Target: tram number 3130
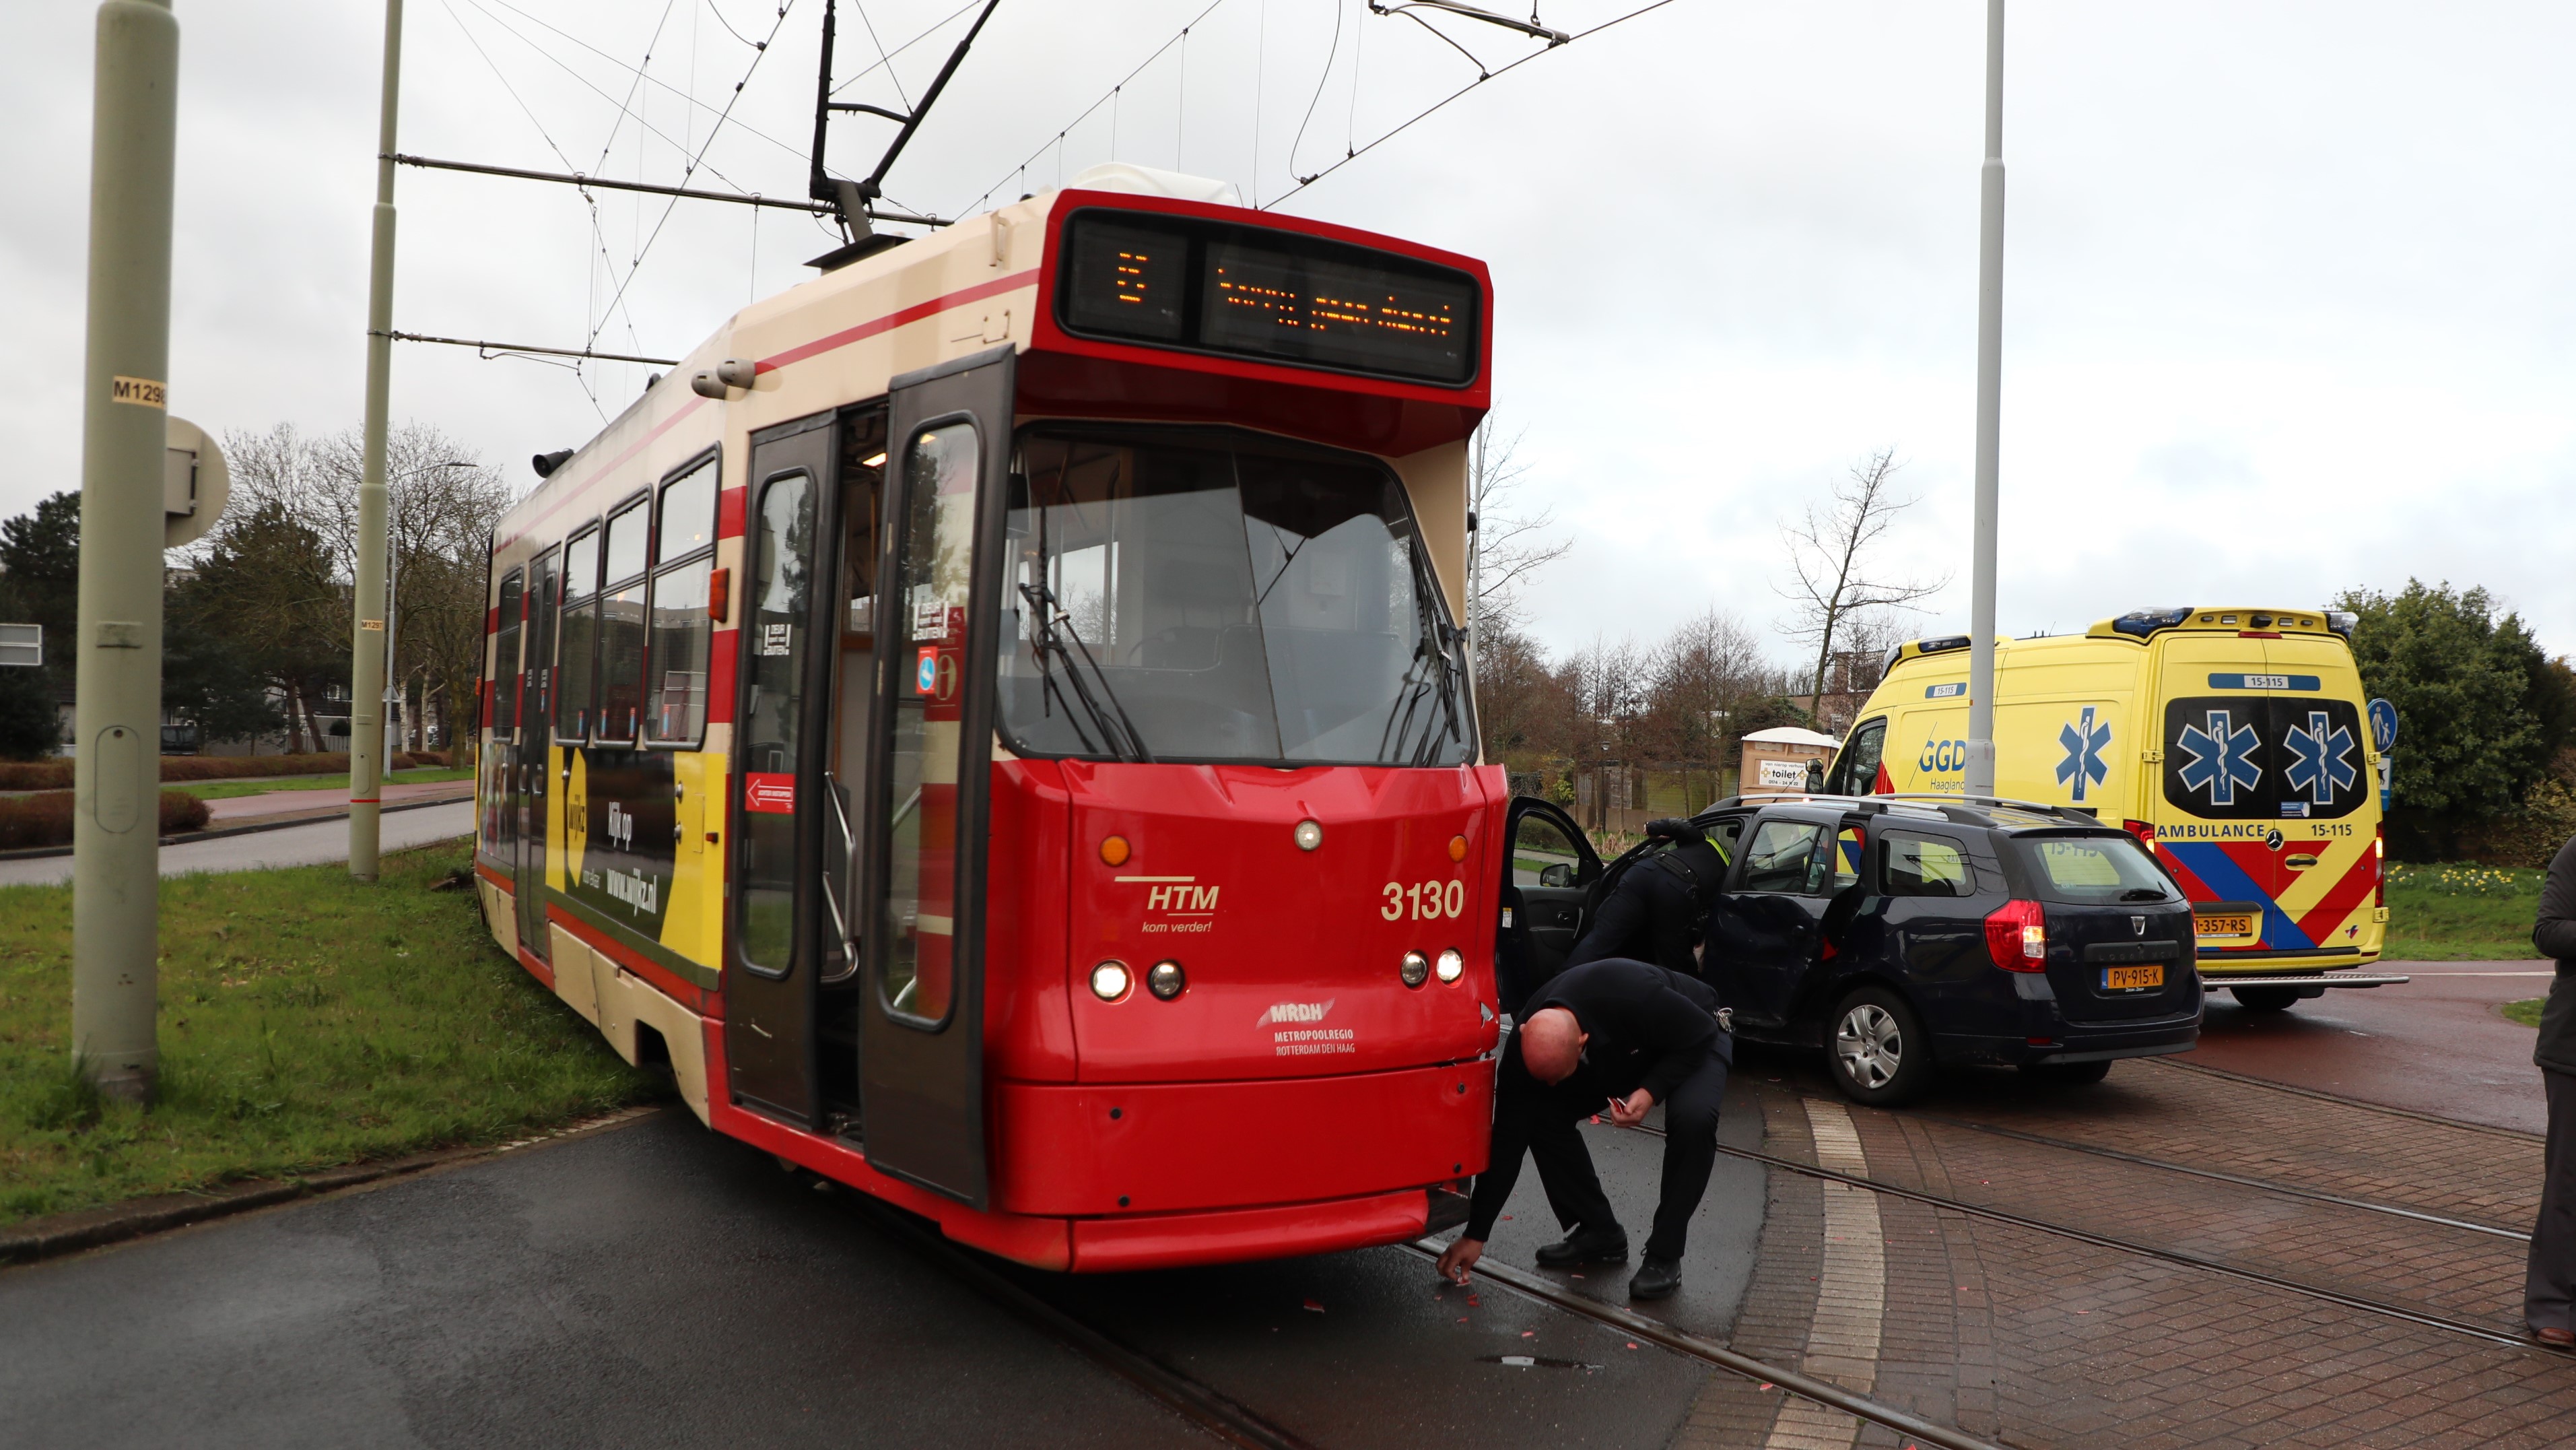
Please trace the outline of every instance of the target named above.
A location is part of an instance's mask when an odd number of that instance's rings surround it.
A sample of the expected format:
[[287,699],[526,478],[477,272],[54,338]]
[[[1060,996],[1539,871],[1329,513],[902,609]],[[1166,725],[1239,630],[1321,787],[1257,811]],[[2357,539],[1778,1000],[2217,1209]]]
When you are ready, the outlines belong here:
[[1427,881],[1410,886],[1395,882],[1387,882],[1382,889],[1385,899],[1380,916],[1389,921],[1406,919],[1431,920],[1463,915],[1466,891],[1463,881]]

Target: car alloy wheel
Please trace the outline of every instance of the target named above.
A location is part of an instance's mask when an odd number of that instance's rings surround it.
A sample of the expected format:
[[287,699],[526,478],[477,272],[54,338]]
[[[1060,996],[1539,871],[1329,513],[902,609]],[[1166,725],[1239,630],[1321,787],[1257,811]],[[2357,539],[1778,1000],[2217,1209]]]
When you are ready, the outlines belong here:
[[1892,1014],[1876,1003],[1865,1001],[1853,1004],[1838,1024],[1834,1050],[1848,1080],[1870,1091],[1882,1090],[1896,1077],[1903,1065],[1905,1044],[1899,1023]]

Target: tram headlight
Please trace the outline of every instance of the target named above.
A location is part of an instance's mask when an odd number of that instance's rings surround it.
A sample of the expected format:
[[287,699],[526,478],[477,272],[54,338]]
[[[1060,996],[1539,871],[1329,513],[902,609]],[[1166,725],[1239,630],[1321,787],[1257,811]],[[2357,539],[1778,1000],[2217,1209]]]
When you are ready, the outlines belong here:
[[1132,985],[1132,978],[1128,968],[1121,961],[1110,960],[1099,963],[1092,969],[1090,980],[1091,988],[1097,997],[1106,1002],[1116,1002],[1128,995]]
[[1311,852],[1319,848],[1323,838],[1323,830],[1319,823],[1311,819],[1299,821],[1292,831],[1293,839],[1298,848],[1304,851]]
[[1439,980],[1444,984],[1453,983],[1460,979],[1464,970],[1463,956],[1456,948],[1442,950],[1437,957],[1434,970]]
[[1403,956],[1400,967],[1400,977],[1408,988],[1419,988],[1428,979],[1430,968],[1429,960],[1420,951],[1407,951]]
[[1148,990],[1159,1000],[1170,1001],[1181,995],[1186,988],[1186,975],[1178,961],[1166,960],[1151,967],[1146,980]]

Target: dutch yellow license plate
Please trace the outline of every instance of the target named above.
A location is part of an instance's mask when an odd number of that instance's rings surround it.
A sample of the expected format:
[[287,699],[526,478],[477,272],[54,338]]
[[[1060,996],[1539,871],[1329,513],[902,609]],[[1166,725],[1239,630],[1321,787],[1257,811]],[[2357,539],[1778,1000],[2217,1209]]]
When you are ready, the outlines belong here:
[[2201,915],[2196,917],[2196,935],[2203,938],[2227,938],[2252,936],[2254,923],[2249,915]]
[[2134,966],[2118,966],[2104,968],[2104,989],[2112,991],[2134,991],[2160,988],[2164,983],[2164,969],[2161,963]]

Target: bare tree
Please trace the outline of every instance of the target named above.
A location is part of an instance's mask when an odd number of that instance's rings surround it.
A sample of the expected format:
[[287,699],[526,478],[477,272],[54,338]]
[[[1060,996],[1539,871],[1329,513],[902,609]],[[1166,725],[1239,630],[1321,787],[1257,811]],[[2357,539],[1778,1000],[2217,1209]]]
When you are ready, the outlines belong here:
[[1650,655],[1646,707],[1652,754],[1666,760],[1703,766],[1722,767],[1732,719],[1746,699],[1776,693],[1776,673],[1763,658],[1756,635],[1732,616],[1713,609],[1680,624]]
[[1541,568],[1568,553],[1573,543],[1559,534],[1551,508],[1524,514],[1513,509],[1512,497],[1531,467],[1516,457],[1522,434],[1498,442],[1490,413],[1471,442],[1470,514],[1474,529],[1469,586],[1469,623],[1480,645],[1488,634],[1512,628],[1517,621],[1520,589]]
[[[294,736],[311,726],[321,745],[311,703],[321,684],[345,681],[356,558],[358,492],[364,460],[356,429],[316,438],[283,424],[263,434],[229,436],[237,496],[222,525],[199,548],[199,563],[227,562],[227,604],[278,644],[273,682],[288,702]],[[421,707],[406,711],[409,740],[395,735],[391,748],[424,743],[429,703],[437,701],[451,743],[463,736],[461,711],[480,674],[490,531],[511,500],[501,477],[436,428],[412,423],[391,432],[387,453],[388,536],[394,570],[392,677],[407,700],[416,688]]]
[[1931,583],[1878,577],[1871,552],[1899,514],[1918,500],[1894,497],[1890,479],[1898,467],[1891,449],[1883,449],[1854,466],[1833,490],[1831,507],[1808,506],[1799,520],[1781,525],[1792,576],[1778,591],[1795,606],[1794,617],[1781,633],[1798,644],[1814,646],[1816,653],[1811,692],[1821,702],[1838,638],[1855,618],[1913,608],[1913,602],[1946,586],[1948,575]]

